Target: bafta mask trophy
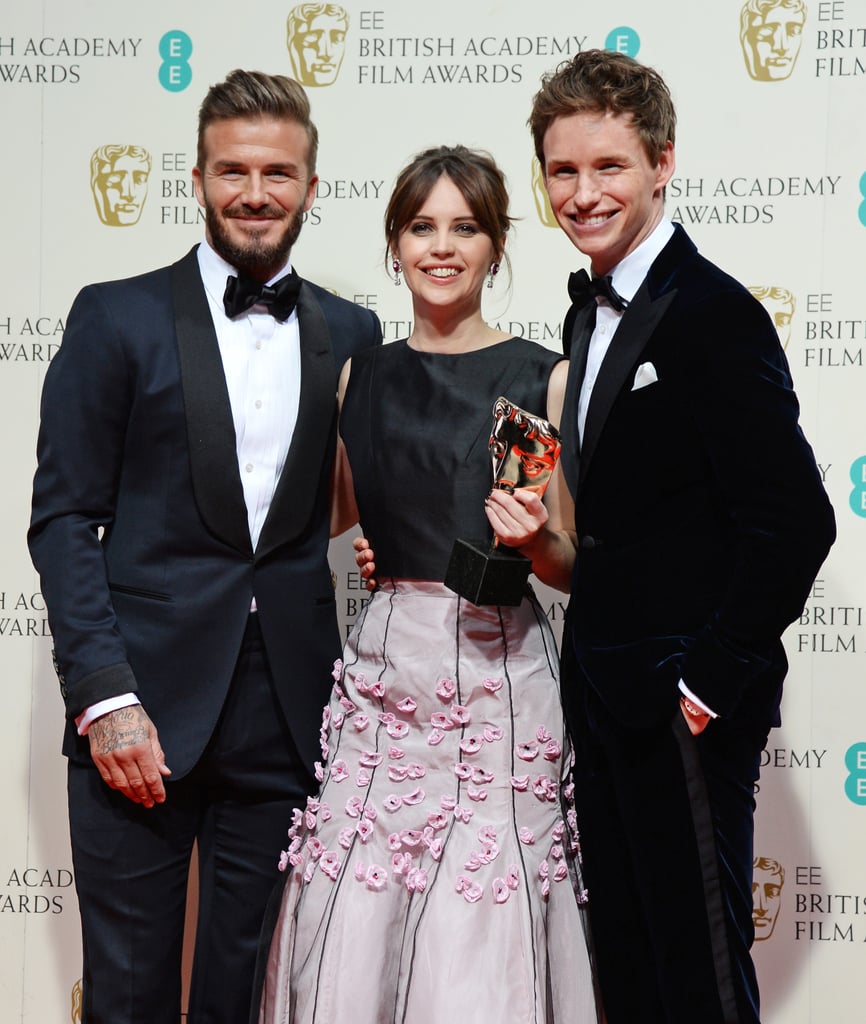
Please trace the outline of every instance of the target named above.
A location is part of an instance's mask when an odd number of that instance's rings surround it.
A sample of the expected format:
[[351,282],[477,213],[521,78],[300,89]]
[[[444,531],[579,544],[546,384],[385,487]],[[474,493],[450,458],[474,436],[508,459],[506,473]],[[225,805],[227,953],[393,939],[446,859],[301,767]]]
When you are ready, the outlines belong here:
[[[517,407],[503,397],[498,397],[493,407],[493,426],[489,441],[492,465],[493,489],[503,489],[512,492],[517,488],[527,488],[542,497],[553,472],[561,447],[559,434],[550,422]],[[523,597],[532,562],[513,549],[500,544],[495,537],[492,541],[455,540],[444,583],[447,587],[477,605],[518,605]]]

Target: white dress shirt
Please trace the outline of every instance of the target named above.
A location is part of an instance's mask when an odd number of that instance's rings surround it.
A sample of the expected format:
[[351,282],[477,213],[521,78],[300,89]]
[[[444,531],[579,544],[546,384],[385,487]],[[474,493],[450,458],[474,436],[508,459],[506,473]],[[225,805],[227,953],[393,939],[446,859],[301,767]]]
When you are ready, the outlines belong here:
[[[300,339],[297,312],[293,311],[287,321],[280,323],[262,306],[254,305],[243,315],[229,320],[224,311],[223,296],[228,276],[237,272],[204,241],[198,248],[197,258],[214,325],[227,386],[237,443],[237,455],[252,545],[255,549],[284,465],[297,418],[300,393]],[[85,736],[93,720],[116,709],[140,703],[134,693],[113,696],[88,708],[75,720],[79,734]],[[266,283],[271,284],[292,270],[289,263]]]

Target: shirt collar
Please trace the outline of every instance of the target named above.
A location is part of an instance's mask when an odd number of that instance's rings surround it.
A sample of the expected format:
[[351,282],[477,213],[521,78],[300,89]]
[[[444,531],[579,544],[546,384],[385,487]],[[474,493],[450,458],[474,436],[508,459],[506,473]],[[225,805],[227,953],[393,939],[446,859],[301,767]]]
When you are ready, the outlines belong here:
[[664,215],[649,236],[645,239],[616,266],[612,274],[613,285],[617,292],[630,302],[648,273],[653,263],[664,248],[674,233],[674,227],[669,218]]

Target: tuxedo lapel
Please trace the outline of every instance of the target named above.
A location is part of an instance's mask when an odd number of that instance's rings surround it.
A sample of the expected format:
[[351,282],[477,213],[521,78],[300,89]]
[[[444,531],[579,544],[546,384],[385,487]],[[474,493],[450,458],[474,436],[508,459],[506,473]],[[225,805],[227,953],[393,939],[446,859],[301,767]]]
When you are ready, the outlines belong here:
[[194,249],[172,267],[172,292],[188,438],[193,489],[199,512],[208,529],[218,538],[233,548],[246,554],[252,554],[247,514],[237,460],[237,447],[229,397],[217,339]]
[[279,546],[295,538],[310,521],[313,506],[319,498],[323,465],[331,465],[330,449],[334,444],[333,427],[336,416],[336,373],[328,325],[320,305],[308,283],[303,281],[297,306],[300,341],[301,383],[297,421],[285,463],[255,553],[257,561]]
[[595,322],[596,305],[593,301],[577,311],[572,308],[566,317],[563,332],[564,349],[569,358],[569,368],[560,426],[562,441],[561,459],[563,471],[570,493],[575,497],[580,468],[580,440],[578,436],[577,415],[579,395],[585,373],[589,342]]
[[580,452],[579,479],[585,477],[605,423],[617,396],[626,384],[640,354],[676,295],[675,279],[684,262],[696,255],[697,249],[680,226],[674,225],[674,234],[653,263],[646,278],[626,310],[603,361],[590,400]]

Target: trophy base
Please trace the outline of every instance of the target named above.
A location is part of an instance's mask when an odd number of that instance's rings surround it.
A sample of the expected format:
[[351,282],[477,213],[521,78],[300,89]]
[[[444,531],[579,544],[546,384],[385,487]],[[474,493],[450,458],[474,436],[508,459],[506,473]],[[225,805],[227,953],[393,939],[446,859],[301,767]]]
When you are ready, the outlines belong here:
[[518,606],[525,595],[527,582],[531,567],[531,560],[510,549],[503,547],[492,548],[489,542],[458,540],[454,544],[444,582],[445,586],[474,604],[481,606],[491,605]]

